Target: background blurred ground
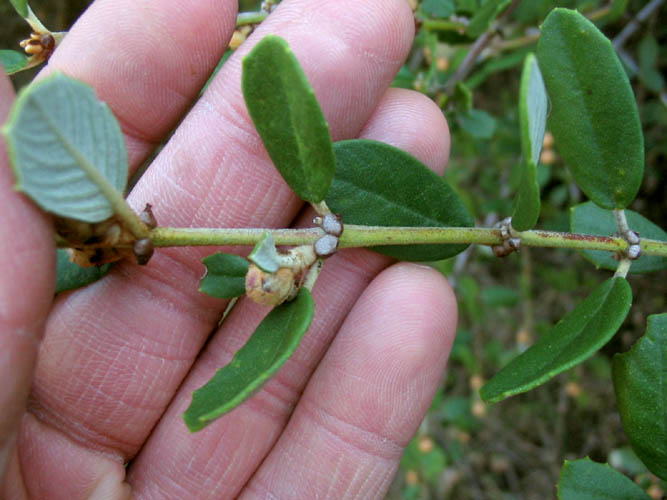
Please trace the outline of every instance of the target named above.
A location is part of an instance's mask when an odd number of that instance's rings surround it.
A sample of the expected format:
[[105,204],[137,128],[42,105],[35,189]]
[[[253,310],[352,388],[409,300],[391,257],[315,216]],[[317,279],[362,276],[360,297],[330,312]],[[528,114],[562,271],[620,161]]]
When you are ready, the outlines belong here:
[[[563,460],[590,456],[594,461],[608,461],[643,485],[654,484],[652,492],[656,499],[664,487],[644,471],[643,466],[629,451],[617,411],[610,375],[610,363],[613,353],[627,350],[644,331],[648,314],[667,311],[667,271],[644,276],[631,275],[634,305],[620,332],[597,356],[537,389],[492,406],[482,404],[476,392],[481,384],[567,312],[611,272],[597,270],[581,256],[571,251],[532,249],[501,259],[494,258],[488,249],[479,247],[436,265],[454,283],[460,303],[459,331],[447,372],[430,411],[406,454],[388,497],[398,499],[554,499],[555,487]],[[397,84],[422,90],[444,106],[452,132],[452,156],[446,177],[465,199],[480,225],[489,225],[511,213],[511,199],[518,182],[520,150],[517,115],[517,97],[521,61],[530,44],[509,49],[499,37],[483,55],[486,59],[469,76],[474,115],[465,114],[454,101],[444,102],[442,88],[470,41],[451,31],[433,33],[422,30]],[[638,68],[631,76],[642,119],[646,145],[646,176],[638,197],[631,207],[665,229],[667,222],[665,171],[667,112],[664,81],[661,76],[667,64],[667,10],[664,5],[626,42],[625,51]],[[568,231],[569,207],[586,199],[571,182],[554,145],[554,156],[540,166],[543,207],[538,228]],[[503,28],[503,40],[518,40],[531,35],[553,6],[576,7],[589,13],[607,5],[606,1],[524,1]],[[40,19],[53,31],[67,30],[87,5],[87,0],[36,1],[30,3]],[[14,48],[30,32],[8,2],[0,2],[0,48]],[[612,39],[647,2],[630,0],[624,15],[600,27]],[[13,77],[17,88],[30,81],[36,71],[29,71]],[[241,1],[241,10],[256,10],[257,1]],[[456,3],[476,9],[477,0]]]

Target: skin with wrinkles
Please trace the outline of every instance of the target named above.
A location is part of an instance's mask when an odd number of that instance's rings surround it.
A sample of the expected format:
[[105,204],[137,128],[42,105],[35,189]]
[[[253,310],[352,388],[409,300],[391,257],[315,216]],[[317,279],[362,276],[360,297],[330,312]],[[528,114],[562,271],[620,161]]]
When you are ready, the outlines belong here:
[[[227,303],[198,293],[203,258],[212,249],[192,248],[158,249],[147,267],[124,262],[98,283],[52,299],[55,266],[49,220],[14,190],[4,144],[0,146],[0,380],[11,381],[0,393],[0,464],[3,468],[0,498],[210,498],[254,497],[321,498],[382,497],[389,486],[402,451],[421,422],[439,382],[456,328],[456,305],[450,288],[437,271],[415,265],[399,264],[365,250],[342,250],[328,260],[313,291],[316,307],[315,318],[299,349],[273,380],[248,402],[197,434],[189,434],[181,418],[192,393],[232,358],[268,310],[242,299],[219,329],[216,324]],[[298,200],[275,171],[249,119],[240,90],[241,58],[265,33],[284,36],[305,70],[336,140],[360,137],[383,141],[406,150],[440,173],[449,155],[449,137],[444,117],[436,106],[420,94],[388,87],[411,47],[414,25],[409,5],[403,0],[381,2],[285,0],[223,67],[202,98],[196,97],[234,31],[236,0],[159,1],[97,0],[74,26],[40,76],[57,69],[91,84],[119,118],[128,147],[131,171],[183,119],[171,138],[128,198],[138,212],[149,202],[160,225],[207,227],[283,227],[311,225],[315,214]],[[4,120],[14,95],[6,77],[0,77],[0,119]]]

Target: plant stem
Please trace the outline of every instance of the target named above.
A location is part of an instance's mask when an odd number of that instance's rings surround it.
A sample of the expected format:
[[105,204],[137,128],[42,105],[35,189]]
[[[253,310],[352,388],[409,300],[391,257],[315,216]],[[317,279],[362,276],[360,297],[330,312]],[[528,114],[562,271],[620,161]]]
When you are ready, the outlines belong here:
[[[339,248],[367,247],[382,245],[432,244],[465,244],[500,245],[503,241],[498,228],[394,227],[363,226],[347,224],[339,240]],[[299,245],[312,244],[324,234],[320,228],[298,229],[241,229],[175,228],[159,227],[151,231],[150,237],[155,247],[180,246],[226,246],[235,245],[252,246],[262,238],[265,232],[271,233],[275,240],[276,245]],[[598,250],[615,252],[624,251],[628,244],[623,238],[581,234],[531,230],[520,233],[522,246],[535,247],[566,248],[581,250]],[[667,256],[667,242],[647,239],[641,239],[642,255]]]
[[425,19],[421,21],[421,26],[428,31],[453,31],[460,32],[464,31],[467,26],[466,24],[457,21],[453,21],[445,19]]
[[465,80],[477,61],[479,55],[488,44],[498,28],[504,21],[518,6],[520,0],[512,0],[512,2],[486,32],[480,35],[470,48],[469,51],[453,76],[447,82],[445,89],[445,94],[452,95],[457,83]]
[[238,14],[236,24],[237,27],[252,24],[257,24],[262,22],[268,16],[268,12],[257,11],[259,12],[243,12]]

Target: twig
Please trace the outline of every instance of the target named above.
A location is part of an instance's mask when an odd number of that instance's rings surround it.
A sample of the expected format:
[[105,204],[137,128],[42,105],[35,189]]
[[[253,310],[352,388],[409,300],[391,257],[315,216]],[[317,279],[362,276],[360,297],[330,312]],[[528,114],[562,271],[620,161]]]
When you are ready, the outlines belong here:
[[612,41],[613,46],[617,51],[620,50],[627,41],[635,32],[640,26],[646,20],[663,4],[664,0],[653,0],[643,7],[635,16]]
[[472,69],[481,51],[486,47],[497,30],[497,26],[503,22],[516,8],[521,0],[513,0],[512,2],[494,24],[494,26],[478,37],[471,47],[468,53],[454,75],[450,78],[445,87],[445,93],[451,95],[457,83],[464,80]]

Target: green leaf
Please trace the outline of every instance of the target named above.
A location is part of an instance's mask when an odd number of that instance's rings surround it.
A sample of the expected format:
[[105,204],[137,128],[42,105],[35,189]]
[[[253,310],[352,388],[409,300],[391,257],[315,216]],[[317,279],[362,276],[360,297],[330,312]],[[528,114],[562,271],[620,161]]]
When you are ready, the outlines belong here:
[[10,2],[13,6],[16,11],[21,17],[26,18],[28,17],[28,5],[26,0],[10,0]]
[[[444,180],[416,159],[403,151],[383,143],[366,140],[351,140],[336,143],[334,147],[336,158],[336,175],[326,201],[333,212],[341,214],[343,223],[380,226],[403,226],[442,227],[447,226],[470,227],[475,222],[459,197]],[[469,245],[395,245],[372,247],[376,251],[402,260],[423,261],[444,259],[462,251]]]
[[56,293],[80,288],[98,280],[107,274],[112,266],[109,263],[99,267],[83,267],[71,262],[65,249],[57,249],[57,268],[55,292]]
[[457,114],[457,120],[462,129],[464,130],[472,136],[481,139],[489,139],[494,135],[497,125],[496,119],[484,111],[475,109],[471,109],[464,113]]
[[514,208],[512,218],[512,225],[516,230],[523,231],[531,229],[537,222],[540,212],[540,189],[537,180],[537,165],[539,161],[546,125],[548,101],[541,73],[534,54],[530,53],[526,58],[522,74],[519,103],[519,115],[523,161],[522,162],[523,172],[517,195],[514,201]]
[[247,260],[237,255],[218,252],[204,258],[202,261],[206,267],[206,273],[201,281],[200,287],[200,291],[214,297],[224,299],[242,296],[245,292],[245,278],[249,265]]
[[477,11],[471,19],[469,24],[466,30],[466,34],[470,37],[475,38],[486,32],[491,24],[501,12],[503,12],[511,2],[508,0],[487,0],[485,4],[480,8]]
[[272,161],[287,183],[300,198],[313,203],[321,202],[326,195],[334,175],[335,167],[332,142],[329,133],[328,125],[305,75],[296,58],[282,38],[270,34],[260,41],[244,59],[242,85],[244,96],[249,113]]
[[[575,233],[608,236],[618,233],[616,222],[612,211],[600,208],[590,201],[571,208],[571,230]],[[667,233],[662,229],[636,212],[626,209],[625,213],[630,228],[638,232],[641,238],[667,241]],[[635,260],[630,268],[630,273],[647,273],[667,268],[667,258],[658,256],[642,256]],[[584,256],[592,262],[599,268],[614,270],[618,267],[618,261],[613,258],[613,254],[609,252],[587,250],[583,251]]]
[[637,485],[627,477],[611,468],[609,465],[597,463],[587,458],[573,461],[566,461],[561,471],[558,486],[558,500],[650,500],[649,496]]
[[445,18],[449,17],[455,13],[455,9],[454,0],[423,0],[420,7],[421,12],[431,17],[438,18]]
[[4,128],[10,158],[17,180],[16,188],[23,191],[45,210],[55,214],[88,222],[100,222],[114,214],[110,197],[124,190],[128,174],[127,156],[122,131],[107,105],[97,100],[94,90],[86,84],[61,74],[57,73],[23,89],[14,105],[8,121]]
[[589,21],[577,12],[559,8],[552,11],[544,22],[538,45],[538,58],[551,103],[550,127],[559,150],[578,185],[590,199],[603,208],[624,208],[634,199],[642,181],[644,165],[643,137],[637,107],[628,78],[609,40]]
[[247,399],[274,375],[295,351],[313,319],[314,305],[311,294],[303,287],[296,298],[275,308],[266,316],[246,343],[234,356],[230,363],[217,371],[213,378],[202,387],[193,393],[192,403],[183,415],[186,424],[191,432],[200,430],[217,418],[230,411]]
[[28,58],[24,53],[12,50],[0,50],[0,63],[8,75],[18,72],[26,66],[28,62]]
[[255,265],[265,272],[274,273],[279,269],[280,265],[279,258],[274,239],[270,233],[265,232],[261,240],[257,243],[248,257]]
[[636,454],[652,472],[667,481],[667,313],[649,316],[646,334],[628,352],[615,355],[613,359],[612,374],[619,411],[625,432]]
[[626,280],[620,277],[612,277],[603,283],[545,334],[533,345],[503,368],[480,389],[481,398],[488,402],[497,402],[510,396],[527,391],[542,384],[554,376],[584,361],[609,341],[621,325],[630,308],[632,300],[631,290]]

